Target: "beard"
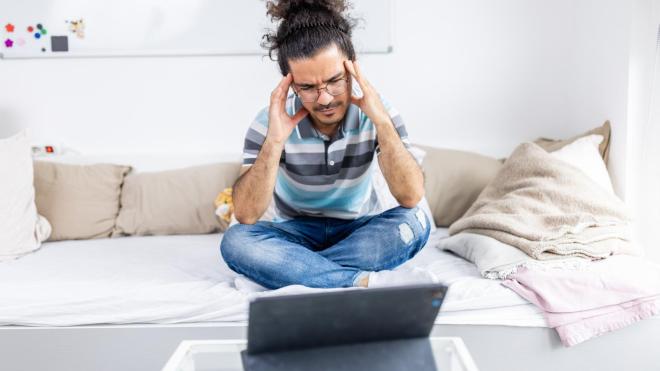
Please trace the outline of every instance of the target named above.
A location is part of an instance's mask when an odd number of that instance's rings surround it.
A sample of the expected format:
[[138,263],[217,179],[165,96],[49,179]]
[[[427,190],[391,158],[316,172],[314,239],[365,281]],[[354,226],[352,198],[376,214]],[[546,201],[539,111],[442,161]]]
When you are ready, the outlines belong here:
[[[332,102],[327,105],[316,105],[313,109],[312,115],[315,121],[319,126],[328,128],[333,127],[341,123],[346,113],[344,102],[340,101],[338,102]],[[322,111],[328,109],[334,109],[335,111],[329,116]]]

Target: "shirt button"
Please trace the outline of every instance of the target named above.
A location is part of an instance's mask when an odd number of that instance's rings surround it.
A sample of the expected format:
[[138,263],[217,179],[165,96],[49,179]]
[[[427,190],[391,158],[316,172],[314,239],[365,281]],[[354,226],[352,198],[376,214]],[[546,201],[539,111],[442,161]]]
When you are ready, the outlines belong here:
[[329,165],[334,166],[335,162],[331,160],[329,163]]

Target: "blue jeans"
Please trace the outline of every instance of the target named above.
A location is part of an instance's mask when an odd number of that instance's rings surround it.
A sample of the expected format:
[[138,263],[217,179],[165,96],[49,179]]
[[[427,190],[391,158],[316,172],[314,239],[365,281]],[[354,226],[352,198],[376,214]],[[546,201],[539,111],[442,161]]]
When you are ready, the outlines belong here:
[[317,217],[302,217],[278,223],[260,221],[255,224],[237,224],[227,230],[222,240],[220,248],[222,256],[232,270],[246,276],[265,287],[273,289],[295,284],[319,288],[354,287],[362,277],[369,272],[395,268],[416,255],[427,242],[430,232],[429,220],[421,209],[397,207],[377,215],[367,216],[352,220]]

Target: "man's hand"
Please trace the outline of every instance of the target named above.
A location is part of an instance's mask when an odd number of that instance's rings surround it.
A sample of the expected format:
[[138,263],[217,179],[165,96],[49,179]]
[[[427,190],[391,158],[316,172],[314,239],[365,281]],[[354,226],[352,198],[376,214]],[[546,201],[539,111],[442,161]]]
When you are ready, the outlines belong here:
[[295,127],[308,113],[303,107],[292,117],[288,115],[285,109],[288,90],[292,81],[292,77],[289,73],[281,81],[271,95],[269,113],[268,133],[254,164],[249,169],[242,172],[233,189],[233,196],[235,216],[240,223],[247,224],[253,224],[262,216],[271,201],[283,148],[285,142]]
[[269,110],[269,120],[267,138],[268,139],[278,144],[283,144],[289,136],[297,124],[308,114],[307,110],[303,107],[292,117],[286,111],[286,102],[288,90],[292,81],[292,77],[290,73],[282,79],[271,95]]
[[351,101],[360,108],[375,125],[390,123],[390,117],[381,100],[378,94],[372,85],[368,81],[361,72],[360,68],[357,61],[346,60],[344,63],[347,70],[358,84],[363,94],[362,98],[351,95]]
[[420,167],[405,147],[389,115],[376,91],[361,73],[358,63],[349,60],[344,62],[346,68],[358,83],[363,93],[362,97],[351,96],[352,103],[359,107],[373,123],[376,128],[378,144],[380,149],[378,160],[385,179],[392,194],[403,207],[411,208],[418,204],[424,194],[424,184],[423,174]]

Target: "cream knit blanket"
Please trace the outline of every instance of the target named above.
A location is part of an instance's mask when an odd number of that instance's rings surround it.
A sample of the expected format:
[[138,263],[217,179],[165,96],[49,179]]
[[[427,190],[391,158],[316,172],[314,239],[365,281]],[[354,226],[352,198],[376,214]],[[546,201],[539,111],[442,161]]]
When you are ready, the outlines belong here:
[[513,152],[491,183],[486,187],[463,217],[450,226],[449,233],[453,235],[464,231],[489,236],[520,249],[535,259],[546,260],[567,256],[575,256],[597,259],[616,254],[639,254],[629,240],[630,221],[624,203],[594,182],[581,171],[571,165],[553,157],[534,143],[523,143]]

